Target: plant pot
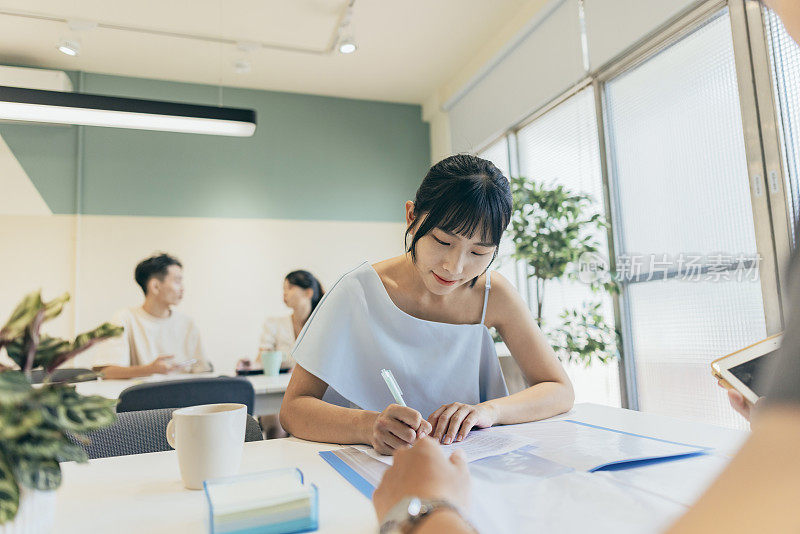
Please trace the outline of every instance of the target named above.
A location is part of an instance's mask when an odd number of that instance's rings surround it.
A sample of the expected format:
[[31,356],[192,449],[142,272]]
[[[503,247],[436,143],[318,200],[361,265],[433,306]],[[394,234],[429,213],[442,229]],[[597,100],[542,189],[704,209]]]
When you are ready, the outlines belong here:
[[20,497],[20,505],[16,516],[13,521],[0,525],[0,534],[50,534],[53,530],[55,517],[56,491],[46,491],[32,490],[22,486]]

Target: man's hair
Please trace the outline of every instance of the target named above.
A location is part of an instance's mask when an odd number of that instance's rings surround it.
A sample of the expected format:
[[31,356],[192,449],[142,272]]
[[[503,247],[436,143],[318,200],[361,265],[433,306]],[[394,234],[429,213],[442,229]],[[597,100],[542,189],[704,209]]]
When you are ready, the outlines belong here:
[[135,282],[139,285],[146,296],[147,294],[147,285],[150,279],[154,277],[162,281],[168,272],[168,266],[175,265],[182,268],[182,264],[175,258],[165,253],[162,253],[148,258],[140,262],[135,269]]

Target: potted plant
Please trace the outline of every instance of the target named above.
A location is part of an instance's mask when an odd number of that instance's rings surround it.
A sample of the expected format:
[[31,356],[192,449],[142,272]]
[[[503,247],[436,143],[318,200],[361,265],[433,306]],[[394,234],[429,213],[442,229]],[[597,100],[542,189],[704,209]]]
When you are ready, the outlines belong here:
[[[573,193],[562,186],[550,186],[522,177],[515,177],[510,179],[513,199],[513,211],[508,234],[514,244],[513,259],[524,261],[528,278],[532,280],[535,291],[536,321],[543,329],[559,358],[568,362],[581,362],[588,366],[594,361],[606,363],[618,355],[618,333],[606,323],[601,313],[599,300],[578,303],[577,307],[566,309],[560,314],[561,325],[544,325],[542,315],[546,287],[550,281],[560,279],[579,279],[579,263],[585,257],[600,258],[598,234],[607,227],[602,216],[598,213],[591,198],[586,195]],[[588,284],[594,293],[615,292],[619,289],[610,276],[600,276],[590,279]]]
[[[40,290],[24,297],[0,331],[0,349],[4,349],[17,368],[3,368],[0,372],[0,533],[24,528],[25,532],[46,532],[51,528],[55,509],[54,491],[61,483],[60,461],[87,462],[85,451],[69,437],[85,440],[84,433],[110,425],[116,418],[115,407],[117,401],[100,397],[79,395],[73,385],[53,382],[51,372],[97,342],[121,334],[123,328],[106,323],[69,341],[41,334],[41,324],[58,316],[69,299],[68,293],[49,302],[42,302]],[[43,368],[45,375],[42,385],[32,386],[31,370]]]

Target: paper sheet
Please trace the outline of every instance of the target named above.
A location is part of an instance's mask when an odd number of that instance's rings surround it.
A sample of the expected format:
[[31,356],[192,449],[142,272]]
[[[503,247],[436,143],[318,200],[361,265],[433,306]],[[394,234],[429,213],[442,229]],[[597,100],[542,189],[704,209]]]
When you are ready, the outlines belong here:
[[[505,432],[496,432],[494,428],[471,431],[463,441],[447,445],[440,445],[444,453],[448,456],[457,450],[463,451],[468,463],[492,456],[504,454],[524,446],[528,443],[527,439]],[[358,445],[356,449],[388,465],[392,465],[393,457],[379,454],[371,446]]]

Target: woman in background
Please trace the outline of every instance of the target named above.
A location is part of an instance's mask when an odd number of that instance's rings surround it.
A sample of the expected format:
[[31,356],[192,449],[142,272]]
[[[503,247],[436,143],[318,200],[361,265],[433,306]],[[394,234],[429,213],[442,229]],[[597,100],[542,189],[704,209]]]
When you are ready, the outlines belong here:
[[[283,303],[293,311],[288,315],[268,317],[263,324],[259,347],[259,351],[279,351],[283,353],[283,359],[281,365],[281,370],[291,370],[294,366],[294,360],[291,355],[291,350],[298,335],[324,294],[324,290],[317,278],[306,270],[298,270],[288,273],[283,282]],[[280,426],[277,415],[270,415],[259,418],[267,439],[286,436],[286,434]],[[247,370],[260,367],[262,363],[258,359],[255,364],[251,364],[250,360],[244,359],[238,362],[237,369]]]

